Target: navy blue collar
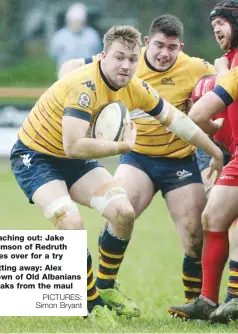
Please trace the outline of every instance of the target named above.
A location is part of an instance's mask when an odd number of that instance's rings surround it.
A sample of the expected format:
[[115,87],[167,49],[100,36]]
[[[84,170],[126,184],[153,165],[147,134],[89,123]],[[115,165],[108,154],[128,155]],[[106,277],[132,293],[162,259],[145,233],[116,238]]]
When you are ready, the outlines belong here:
[[153,71],[161,73],[166,72],[171,68],[174,67],[172,66],[176,63],[177,57],[174,63],[167,69],[163,71],[160,71],[158,70],[150,64],[147,58],[146,51],[144,54],[144,59],[147,66]]
[[102,70],[101,65],[101,61],[99,61],[99,70],[102,78],[105,83],[110,89],[114,91],[117,91],[121,88],[118,88],[118,89],[112,86],[107,79]]

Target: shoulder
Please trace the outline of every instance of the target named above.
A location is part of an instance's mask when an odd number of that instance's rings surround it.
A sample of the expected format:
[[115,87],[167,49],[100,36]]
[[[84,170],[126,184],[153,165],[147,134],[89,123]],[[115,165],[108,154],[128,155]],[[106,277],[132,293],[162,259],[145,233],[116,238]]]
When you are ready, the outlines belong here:
[[[139,64],[145,61],[144,60],[144,59],[146,51],[146,47],[142,47],[141,52],[139,58]],[[138,66],[139,68],[139,65]]]
[[140,57],[144,58],[144,55],[146,51],[146,47],[144,45],[141,49],[141,52]]
[[139,90],[144,87],[145,83],[145,81],[144,81],[138,77],[136,76],[134,76],[131,80],[129,84],[128,83],[128,88],[132,88],[136,90],[137,89]]
[[97,69],[97,63],[91,63],[78,68],[77,68],[61,79],[63,84],[64,84],[70,88],[74,88],[75,90],[78,86],[79,89],[84,88],[86,88],[93,91],[94,89],[92,88],[96,85]]
[[202,58],[189,56],[189,55],[182,52],[181,52],[180,56],[178,60],[178,65],[183,65],[186,70],[195,81],[196,81],[200,78],[206,75],[216,74],[216,72],[214,66],[207,61],[203,59]]
[[214,74],[216,73],[213,65],[204,59],[197,57],[189,57],[188,55],[188,64],[190,69],[193,70],[193,69],[198,70],[207,71],[205,70],[211,71],[211,69]]

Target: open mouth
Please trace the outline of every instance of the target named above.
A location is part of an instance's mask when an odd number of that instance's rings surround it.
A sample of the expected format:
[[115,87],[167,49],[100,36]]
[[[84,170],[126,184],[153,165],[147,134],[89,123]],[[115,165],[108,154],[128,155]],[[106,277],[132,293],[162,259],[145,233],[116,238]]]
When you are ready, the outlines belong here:
[[165,60],[157,59],[158,63],[162,66],[166,65],[168,62],[168,60]]
[[223,36],[225,35],[218,35],[217,38],[219,42],[223,41],[225,37]]

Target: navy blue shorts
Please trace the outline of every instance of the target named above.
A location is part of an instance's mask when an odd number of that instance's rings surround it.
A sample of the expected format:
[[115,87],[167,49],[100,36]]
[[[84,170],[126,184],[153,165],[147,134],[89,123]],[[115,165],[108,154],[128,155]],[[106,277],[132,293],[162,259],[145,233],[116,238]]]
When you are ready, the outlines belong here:
[[103,166],[96,160],[88,160],[60,158],[41,153],[30,149],[19,140],[18,140],[12,149],[10,158],[12,171],[14,174],[18,183],[28,198],[30,203],[32,203],[32,196],[39,187],[48,182],[54,180],[64,180],[69,190],[73,184],[92,169]]
[[195,183],[202,183],[201,176],[197,164],[195,156],[191,156],[184,158],[180,159],[174,158],[170,158],[152,157],[135,152],[131,151],[130,153],[120,155],[120,159],[119,164],[126,164],[131,165],[145,172],[150,178],[154,184],[155,192],[161,190],[163,197],[164,197],[166,193],[174,189],[179,188],[188,184]]
[[[197,162],[200,172],[209,167],[210,159],[211,161],[211,156],[209,155],[201,149],[199,147],[196,151]],[[228,153],[223,153],[224,157],[224,166],[230,161],[231,155]]]

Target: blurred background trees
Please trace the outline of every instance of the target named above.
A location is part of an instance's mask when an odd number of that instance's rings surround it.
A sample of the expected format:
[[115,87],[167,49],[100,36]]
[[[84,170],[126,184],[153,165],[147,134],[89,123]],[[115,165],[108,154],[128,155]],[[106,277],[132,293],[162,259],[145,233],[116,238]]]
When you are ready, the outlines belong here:
[[[49,42],[55,31],[64,26],[64,16],[69,6],[76,1],[70,0],[0,0],[0,64],[1,68],[0,85],[35,85],[37,86],[48,85],[55,80],[55,65],[48,55],[48,48]],[[96,0],[81,0],[88,7],[88,23],[93,27],[103,36],[104,32],[114,24],[128,24],[136,26],[142,33],[144,37],[147,33],[150,25],[154,17],[167,13],[171,13],[179,17],[185,25],[185,46],[184,50],[190,55],[202,57],[211,62],[217,57],[222,55],[214,39],[209,20],[209,14],[211,10],[218,1],[214,0]]]

